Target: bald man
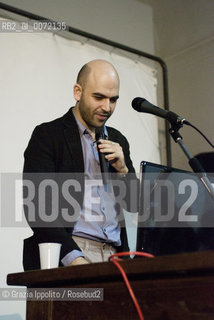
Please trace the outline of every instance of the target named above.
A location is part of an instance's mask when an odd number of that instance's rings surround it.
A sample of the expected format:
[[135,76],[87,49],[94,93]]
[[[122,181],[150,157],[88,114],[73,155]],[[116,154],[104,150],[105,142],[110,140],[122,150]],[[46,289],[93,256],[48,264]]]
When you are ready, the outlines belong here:
[[[118,251],[129,251],[126,231],[118,219],[118,215],[121,217],[115,196],[114,187],[110,184],[110,189],[106,190],[100,181],[91,188],[91,181],[96,180],[101,171],[97,147],[102,155],[103,153],[108,163],[108,169],[113,174],[129,189],[130,177],[131,172],[135,176],[129,153],[129,145],[125,137],[117,130],[106,126],[105,123],[114,111],[119,97],[119,76],[113,65],[104,60],[93,60],[82,67],[78,75],[73,91],[76,104],[62,117],[53,121],[39,125],[35,129],[25,152],[24,175],[25,179],[32,179],[32,173],[40,173],[34,176],[33,180],[37,193],[32,202],[35,209],[35,220],[32,219],[31,206],[24,205],[26,218],[34,233],[32,237],[24,240],[24,255],[23,262],[25,270],[35,269],[39,268],[39,256],[38,243],[47,242],[58,242],[62,244],[60,258],[60,264],[66,266],[108,261],[109,256]],[[49,181],[49,172],[53,178],[53,172],[57,178],[58,187],[66,186],[61,181],[73,183],[73,179],[69,179],[69,174],[75,174],[76,182],[69,191],[64,193],[59,202],[58,215],[54,220],[49,218],[54,210],[53,205],[48,196],[44,199],[50,203],[41,206],[38,189],[44,181]],[[95,129],[104,127],[105,139],[100,140],[98,146],[95,140]],[[129,192],[125,189],[126,199],[126,209],[131,210],[130,205]],[[64,214],[65,210],[70,210],[77,203],[70,216]],[[41,207],[50,209],[48,216],[45,212],[41,212]],[[69,194],[76,202],[69,203]],[[70,217],[76,217],[74,222]]]

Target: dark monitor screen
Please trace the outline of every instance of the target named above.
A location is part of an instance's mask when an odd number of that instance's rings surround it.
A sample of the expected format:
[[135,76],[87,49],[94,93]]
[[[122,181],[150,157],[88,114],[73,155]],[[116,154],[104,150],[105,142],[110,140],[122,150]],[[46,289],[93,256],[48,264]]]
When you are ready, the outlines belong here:
[[214,249],[214,202],[199,178],[196,174],[179,169],[165,166],[145,161],[141,161],[140,180],[139,215],[138,217],[137,251],[143,251],[152,253],[156,255],[172,254],[202,250]]

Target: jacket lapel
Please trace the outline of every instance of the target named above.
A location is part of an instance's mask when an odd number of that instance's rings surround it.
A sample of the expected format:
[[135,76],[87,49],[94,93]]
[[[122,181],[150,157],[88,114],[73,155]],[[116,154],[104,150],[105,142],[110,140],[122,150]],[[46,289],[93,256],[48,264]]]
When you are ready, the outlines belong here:
[[84,172],[84,164],[82,146],[80,138],[79,130],[72,111],[71,107],[70,110],[64,115],[62,119],[64,126],[64,133],[66,142],[72,158],[73,168],[74,166],[74,172]]

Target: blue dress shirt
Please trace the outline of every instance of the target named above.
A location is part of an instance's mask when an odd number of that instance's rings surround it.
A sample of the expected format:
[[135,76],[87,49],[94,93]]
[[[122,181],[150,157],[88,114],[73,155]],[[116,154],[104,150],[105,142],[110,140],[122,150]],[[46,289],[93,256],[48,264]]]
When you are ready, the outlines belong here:
[[[80,121],[75,116],[78,126],[82,145],[85,169],[84,175],[85,177],[85,191],[82,209],[79,217],[74,226],[73,235],[101,242],[109,243],[115,246],[121,246],[120,233],[120,227],[116,218],[117,214],[115,208],[115,200],[112,186],[111,183],[107,191],[105,187],[104,189],[100,168],[99,157],[97,149],[97,143],[93,139],[91,135]],[[64,265],[69,265],[76,257],[84,256],[82,252],[77,250],[74,250],[70,252],[61,260]],[[108,135],[107,130],[105,126],[104,131],[107,138]]]

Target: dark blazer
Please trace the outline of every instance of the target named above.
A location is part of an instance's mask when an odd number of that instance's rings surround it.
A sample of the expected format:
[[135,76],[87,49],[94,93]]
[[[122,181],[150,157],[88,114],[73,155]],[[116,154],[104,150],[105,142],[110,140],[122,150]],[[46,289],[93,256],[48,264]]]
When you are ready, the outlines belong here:
[[[71,174],[77,175],[84,172],[83,152],[78,127],[71,108],[64,116],[48,123],[44,123],[36,127],[29,142],[24,154],[25,159],[24,168],[24,179],[33,179],[34,184],[38,185],[40,179],[50,175],[58,174],[62,175],[66,173],[64,176]],[[34,203],[36,208],[35,217],[36,215],[36,224],[30,221],[29,216],[31,216],[24,205],[25,214],[29,224],[34,232],[33,236],[24,240],[24,247],[23,260],[24,270],[27,270],[40,268],[38,243],[43,242],[57,242],[62,243],[60,260],[68,253],[74,249],[80,250],[72,238],[72,227],[64,224],[59,218],[56,226],[52,223],[48,223],[40,222],[37,210],[38,204],[35,199]],[[119,131],[107,126],[109,140],[119,143],[123,149],[126,164],[130,172],[136,179],[129,153],[129,145],[125,137]],[[125,228],[121,228],[121,239],[122,245],[116,249],[119,251],[128,251],[128,246],[127,237]],[[84,178],[82,174],[82,178],[78,175],[83,192],[75,192],[79,204],[82,205],[84,192]],[[129,187],[130,179],[131,174],[128,177],[123,179],[127,187]],[[128,207],[125,209],[137,212],[137,208],[130,208],[130,202],[127,200]],[[115,172],[114,168],[110,166],[110,171]],[[38,175],[34,175],[30,173],[38,173]],[[65,206],[60,203],[61,208]]]

